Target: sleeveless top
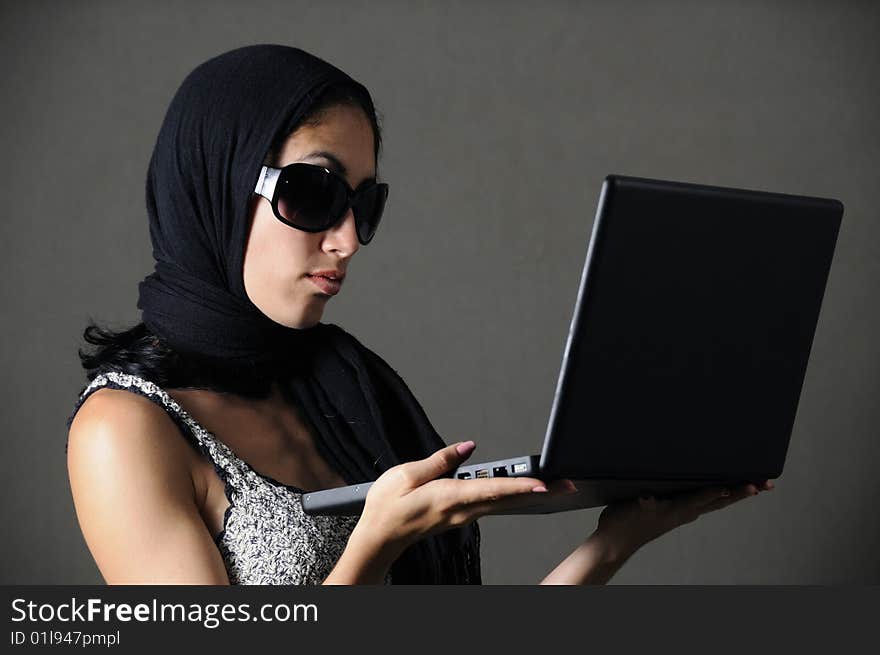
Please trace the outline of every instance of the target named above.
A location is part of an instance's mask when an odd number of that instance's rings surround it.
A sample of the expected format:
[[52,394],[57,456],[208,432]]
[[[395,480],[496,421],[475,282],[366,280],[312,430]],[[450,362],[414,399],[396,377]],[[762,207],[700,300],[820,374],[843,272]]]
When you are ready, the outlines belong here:
[[[301,504],[302,489],[279,482],[256,471],[184,410],[169,394],[152,382],[135,375],[113,371],[96,376],[81,393],[67,422],[68,430],[76,413],[91,393],[102,387],[127,390],[149,398],[167,412],[194,447],[211,461],[224,486],[229,505],[224,515],[223,528],[214,540],[222,556],[231,584],[262,585],[319,585],[331,572],[346,546],[348,539],[358,520],[358,516],[311,516],[304,513]],[[384,580],[384,584],[392,584],[390,570]]]

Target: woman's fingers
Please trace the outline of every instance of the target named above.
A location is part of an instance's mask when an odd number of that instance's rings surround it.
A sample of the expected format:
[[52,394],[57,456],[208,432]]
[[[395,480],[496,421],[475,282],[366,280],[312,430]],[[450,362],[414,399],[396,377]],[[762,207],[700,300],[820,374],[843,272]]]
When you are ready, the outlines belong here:
[[[517,493],[486,498],[485,500],[471,504],[467,508],[471,520],[481,516],[507,510],[514,509],[544,502],[550,498],[568,495],[578,490],[568,479],[562,479],[546,484],[547,492]],[[472,482],[483,482],[478,479]]]
[[436,451],[426,458],[402,464],[408,483],[413,487],[418,487],[430,481],[441,477],[445,474],[455,469],[474,452],[475,444],[472,440],[450,445]]
[[[747,484],[732,488],[730,497],[722,498],[704,507],[701,513],[706,513],[722,509],[734,503],[756,495],[760,493],[760,489],[755,485],[751,484]],[[767,488],[766,483],[761,485],[764,490],[769,490],[774,488],[772,484]]]
[[449,488],[450,492],[458,503],[466,505],[495,502],[509,496],[519,496],[525,494],[540,496],[565,494],[577,491],[575,486],[569,479],[560,479],[547,483],[537,478],[529,477],[496,477],[494,478],[473,478],[465,480],[442,480],[444,484],[452,484]]
[[750,483],[733,487],[725,487],[719,486],[681,493],[665,499],[658,499],[653,496],[643,496],[639,498],[639,504],[642,509],[653,511],[667,511],[681,514],[685,519],[722,508],[746,498],[767,490],[773,489],[775,485],[768,479],[757,485]]
[[[561,479],[546,483],[537,478],[521,477],[501,478],[453,480],[453,493],[457,504],[473,518],[497,511],[534,504],[555,496],[566,495],[577,491],[576,486],[569,479]],[[544,491],[535,491],[535,487],[547,489]]]
[[694,492],[687,492],[683,499],[697,508],[709,505],[717,500],[722,500],[738,494],[745,493],[745,497],[775,488],[771,480],[765,480],[759,486],[751,483],[732,487],[717,486],[699,490]]
[[729,492],[725,487],[711,487],[706,489],[701,489],[695,492],[691,492],[685,499],[686,503],[695,509],[701,508],[717,500],[726,496]]
[[[482,503],[493,502],[509,496],[516,496],[524,494],[543,495],[549,493],[549,488],[541,479],[529,477],[499,477],[494,478],[459,480],[452,481],[455,490],[456,498],[461,504],[470,505]],[[536,487],[548,489],[542,493],[533,491]]]
[[669,508],[674,510],[687,509],[696,510],[713,502],[722,496],[726,491],[724,487],[711,487],[690,491],[679,492],[669,497],[658,498],[654,495],[643,495],[639,497],[639,504],[642,509],[655,511]]

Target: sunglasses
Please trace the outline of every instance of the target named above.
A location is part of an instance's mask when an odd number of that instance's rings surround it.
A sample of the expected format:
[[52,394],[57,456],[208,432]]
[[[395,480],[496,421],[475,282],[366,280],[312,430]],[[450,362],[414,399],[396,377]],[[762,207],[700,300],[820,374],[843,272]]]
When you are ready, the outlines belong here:
[[297,162],[281,168],[263,166],[254,192],[270,201],[274,215],[286,225],[308,232],[321,232],[333,227],[347,214],[349,207],[353,210],[359,242],[364,246],[371,241],[379,224],[387,199],[389,188],[387,183],[365,182],[356,190],[352,190],[345,179],[323,166]]

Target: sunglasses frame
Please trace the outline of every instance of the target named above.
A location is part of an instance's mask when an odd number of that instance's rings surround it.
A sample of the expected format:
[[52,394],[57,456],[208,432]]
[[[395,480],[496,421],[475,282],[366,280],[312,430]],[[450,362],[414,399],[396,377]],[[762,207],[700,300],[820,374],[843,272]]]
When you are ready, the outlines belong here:
[[[377,186],[384,195],[382,213],[379,221],[384,213],[384,206],[388,196],[389,184],[374,182],[357,190],[353,190],[345,179],[337,173],[323,166],[304,162],[295,162],[282,168],[277,168],[264,165],[262,166],[254,192],[270,201],[271,206],[275,217],[286,225],[304,231],[312,233],[323,232],[337,224],[347,213],[362,194]],[[293,167],[301,167],[304,166],[320,169],[340,182],[348,195],[343,213],[327,226],[317,229],[312,229],[294,224],[280,214],[278,207],[278,182],[284,170]],[[360,232],[356,229],[358,240],[362,245],[369,244],[378,229],[378,221],[372,235],[365,242],[361,237]],[[357,215],[355,217],[357,226]]]

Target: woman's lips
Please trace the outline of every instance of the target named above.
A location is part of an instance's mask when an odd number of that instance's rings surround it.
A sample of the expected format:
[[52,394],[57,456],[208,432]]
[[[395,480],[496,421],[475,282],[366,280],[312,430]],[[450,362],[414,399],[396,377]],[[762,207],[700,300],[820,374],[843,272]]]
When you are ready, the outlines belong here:
[[307,274],[307,276],[313,284],[314,284],[325,293],[332,296],[337,294],[341,287],[341,282],[324,277]]

